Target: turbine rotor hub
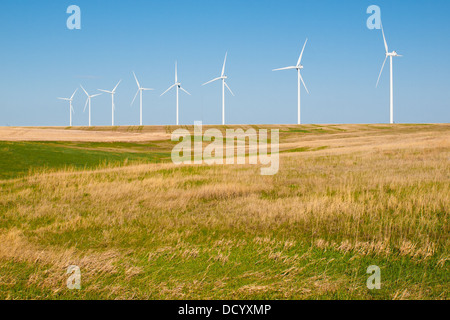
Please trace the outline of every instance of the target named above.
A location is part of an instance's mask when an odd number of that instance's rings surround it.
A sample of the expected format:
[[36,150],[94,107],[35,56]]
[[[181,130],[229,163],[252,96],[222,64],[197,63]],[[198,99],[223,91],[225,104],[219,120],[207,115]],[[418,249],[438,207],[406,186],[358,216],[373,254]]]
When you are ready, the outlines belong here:
[[393,57],[398,56],[398,53],[396,51],[392,51],[394,52],[388,53],[390,52],[386,53],[386,56],[392,56]]

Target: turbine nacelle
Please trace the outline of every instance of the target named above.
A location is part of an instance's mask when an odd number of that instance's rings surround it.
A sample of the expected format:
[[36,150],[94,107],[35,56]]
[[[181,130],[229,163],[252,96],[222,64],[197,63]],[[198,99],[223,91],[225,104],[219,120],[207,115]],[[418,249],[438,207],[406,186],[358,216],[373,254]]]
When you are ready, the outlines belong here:
[[402,57],[402,55],[399,55],[396,51],[392,51],[394,52],[388,53],[390,52],[386,53],[386,56],[391,57],[389,56],[396,57]]

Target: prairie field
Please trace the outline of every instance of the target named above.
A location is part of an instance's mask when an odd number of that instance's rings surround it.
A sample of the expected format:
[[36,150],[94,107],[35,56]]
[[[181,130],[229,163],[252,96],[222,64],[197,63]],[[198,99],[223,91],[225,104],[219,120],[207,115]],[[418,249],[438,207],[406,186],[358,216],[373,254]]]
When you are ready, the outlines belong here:
[[[450,189],[450,124],[408,125],[362,125],[341,125],[217,126],[218,129],[235,128],[280,129],[280,170],[275,176],[261,176],[259,165],[174,165],[170,156],[174,143],[169,138],[175,126],[145,127],[43,128],[0,128],[0,299],[450,299],[450,241],[449,237]],[[367,269],[371,264],[381,268],[381,290],[369,290],[366,285]],[[69,265],[79,266],[81,273],[81,290],[69,290],[66,285]],[[182,126],[192,132],[193,126]]]

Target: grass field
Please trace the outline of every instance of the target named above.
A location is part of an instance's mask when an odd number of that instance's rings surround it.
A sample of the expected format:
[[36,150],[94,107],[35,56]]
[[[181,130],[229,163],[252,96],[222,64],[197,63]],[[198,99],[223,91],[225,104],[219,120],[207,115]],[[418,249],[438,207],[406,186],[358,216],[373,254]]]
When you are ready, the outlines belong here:
[[[450,209],[450,124],[437,125],[346,125],[266,126],[280,129],[280,172],[274,176],[260,176],[259,166],[245,165],[208,166],[204,165],[176,166],[170,162],[170,153],[174,143],[161,138],[176,127],[102,128],[89,129],[96,137],[91,140],[86,128],[64,128],[64,140],[73,133],[75,141],[45,141],[45,128],[28,132],[19,138],[20,129],[0,130],[0,299],[450,299],[449,213]],[[69,290],[66,286],[68,265],[79,265],[82,275],[82,290]],[[371,264],[381,267],[381,290],[368,290],[366,270]],[[153,134],[159,138],[142,141]]]
[[0,151],[2,155],[0,159],[0,179],[15,178],[30,174],[34,171],[66,169],[93,169],[106,166],[116,166],[128,163],[144,162],[149,163],[168,161],[170,160],[170,150],[168,148],[171,144],[167,142],[155,143],[110,143],[88,142],[16,142],[0,141]]

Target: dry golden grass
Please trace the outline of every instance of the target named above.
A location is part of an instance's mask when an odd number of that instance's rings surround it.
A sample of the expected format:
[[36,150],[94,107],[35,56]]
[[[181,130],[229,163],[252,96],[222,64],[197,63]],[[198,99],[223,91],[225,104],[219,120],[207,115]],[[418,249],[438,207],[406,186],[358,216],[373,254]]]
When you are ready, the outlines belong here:
[[103,128],[91,128],[87,127],[83,128],[62,128],[53,127],[49,128],[31,127],[27,128],[19,127],[0,127],[0,141],[73,141],[96,142],[132,142],[155,141],[170,139],[170,134],[162,127],[158,130],[147,132],[148,131],[143,132],[139,127],[130,127],[130,130],[125,131],[119,130],[100,130]]
[[[450,125],[395,126],[382,129],[372,126],[322,126],[330,132],[315,132],[313,126],[307,127],[309,133],[287,132],[281,134],[280,172],[274,176],[260,176],[258,167],[249,165],[207,166],[176,166],[170,163],[136,165],[87,171],[63,171],[38,173],[28,177],[0,182],[0,270],[4,271],[0,280],[1,298],[113,298],[124,299],[169,298],[272,298],[287,299],[324,298],[449,299],[449,289],[450,131]],[[371,263],[382,267],[383,289],[379,293],[367,291],[365,271]],[[65,289],[66,269],[72,263],[82,269],[83,289],[77,293]],[[316,151],[298,152],[282,152],[305,147]]]

